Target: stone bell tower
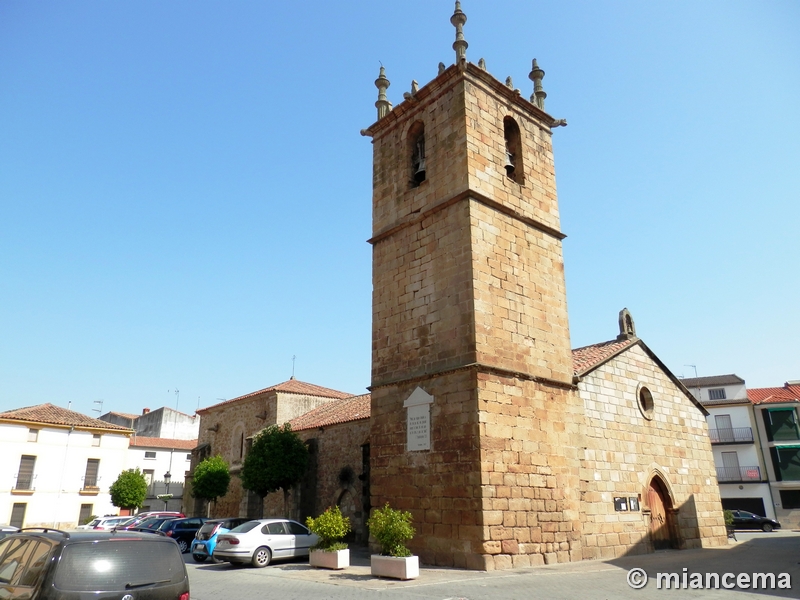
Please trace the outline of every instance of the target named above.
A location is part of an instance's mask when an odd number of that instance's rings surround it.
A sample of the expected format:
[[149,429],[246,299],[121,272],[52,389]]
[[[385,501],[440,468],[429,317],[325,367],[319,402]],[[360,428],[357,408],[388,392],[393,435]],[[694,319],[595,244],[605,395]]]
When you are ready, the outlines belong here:
[[361,133],[373,139],[373,282],[371,468],[372,507],[390,505],[412,512],[417,535],[409,546],[425,563],[481,569],[505,568],[580,559],[579,454],[582,448],[583,408],[574,388],[559,217],[551,140],[552,128],[565,124],[544,111],[543,72],[533,60],[534,94],[526,100],[508,78],[504,84],[490,74],[482,60],[476,65],[467,61],[463,27],[467,19],[458,1],[451,22],[456,29],[455,63],[447,68],[440,62],[438,76],[421,88],[415,82],[394,109],[387,98],[388,80],[382,66],[378,80],[377,122]]

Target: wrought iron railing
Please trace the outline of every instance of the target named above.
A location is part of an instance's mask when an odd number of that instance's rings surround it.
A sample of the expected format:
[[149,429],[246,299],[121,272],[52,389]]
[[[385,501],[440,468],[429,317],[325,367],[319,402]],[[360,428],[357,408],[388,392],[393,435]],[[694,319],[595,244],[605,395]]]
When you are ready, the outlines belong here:
[[760,468],[757,466],[742,466],[738,467],[716,467],[717,478],[719,482],[736,482],[761,481],[761,477]]
[[710,429],[709,432],[712,444],[752,443],[754,440],[752,430],[750,427],[743,427],[739,428]]

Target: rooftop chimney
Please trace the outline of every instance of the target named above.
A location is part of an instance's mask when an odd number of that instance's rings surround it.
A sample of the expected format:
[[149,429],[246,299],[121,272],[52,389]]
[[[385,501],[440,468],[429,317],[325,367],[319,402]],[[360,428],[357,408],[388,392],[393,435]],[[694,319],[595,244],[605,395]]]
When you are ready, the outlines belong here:
[[150,409],[148,408],[144,408],[142,411],[142,415],[145,415],[149,413],[150,411]]

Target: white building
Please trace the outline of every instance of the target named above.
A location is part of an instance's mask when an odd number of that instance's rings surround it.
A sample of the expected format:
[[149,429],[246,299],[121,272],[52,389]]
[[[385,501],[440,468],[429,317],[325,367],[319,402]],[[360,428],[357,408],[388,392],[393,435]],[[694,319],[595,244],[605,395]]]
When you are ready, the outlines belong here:
[[189,415],[167,407],[162,407],[152,411],[148,408],[144,408],[141,415],[135,415],[127,413],[110,412],[98,417],[101,420],[135,430],[137,435],[155,438],[166,438],[180,440],[198,440],[200,419],[198,415]]
[[[148,495],[141,510],[171,510],[180,511],[182,505],[185,475],[190,470],[192,450],[197,444],[197,440],[172,439],[135,435],[131,437],[128,458],[128,468],[139,468],[143,473],[148,483]],[[159,499],[158,495],[172,494],[171,499]]]
[[755,420],[769,479],[777,518],[784,528],[800,528],[800,425],[800,381],[788,381],[783,387],[748,389],[748,397],[753,404],[756,415]]
[[119,510],[111,504],[109,488],[127,466],[129,436],[133,433],[129,429],[102,421],[50,404],[44,404],[0,413],[0,494],[0,521],[19,526],[44,526],[65,529],[72,528],[92,515],[118,514]]
[[771,518],[776,518],[775,506],[769,483],[770,477],[762,450],[761,437],[753,405],[749,398],[744,380],[733,374],[716,376],[682,379],[683,383],[710,413],[707,419],[723,508],[747,510]]

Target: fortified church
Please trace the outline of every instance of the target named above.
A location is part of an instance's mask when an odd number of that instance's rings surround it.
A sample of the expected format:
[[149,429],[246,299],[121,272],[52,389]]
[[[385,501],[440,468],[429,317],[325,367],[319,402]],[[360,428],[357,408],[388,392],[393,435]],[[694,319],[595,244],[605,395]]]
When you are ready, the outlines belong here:
[[663,549],[723,546],[727,540],[704,409],[641,339],[627,310],[619,314],[619,334],[609,341],[571,350],[559,216],[551,138],[555,127],[567,124],[545,112],[544,71],[533,60],[531,99],[466,57],[465,16],[458,1],[453,15],[455,62],[421,88],[416,83],[395,108],[386,97],[390,83],[382,66],[378,80],[377,121],[361,132],[373,143],[373,303],[371,395],[353,396],[294,379],[199,411],[202,426],[195,461],[219,452],[238,473],[251,436],[270,424],[289,422],[308,444],[312,459],[308,475],[284,507],[283,493],[268,495],[263,506],[233,478],[231,492],[215,506],[218,516],[288,514],[302,519],[337,503],[353,521],[357,538],[367,539],[364,523],[371,507],[390,505],[412,512],[417,533],[410,546],[424,563],[487,570],[617,556]]

